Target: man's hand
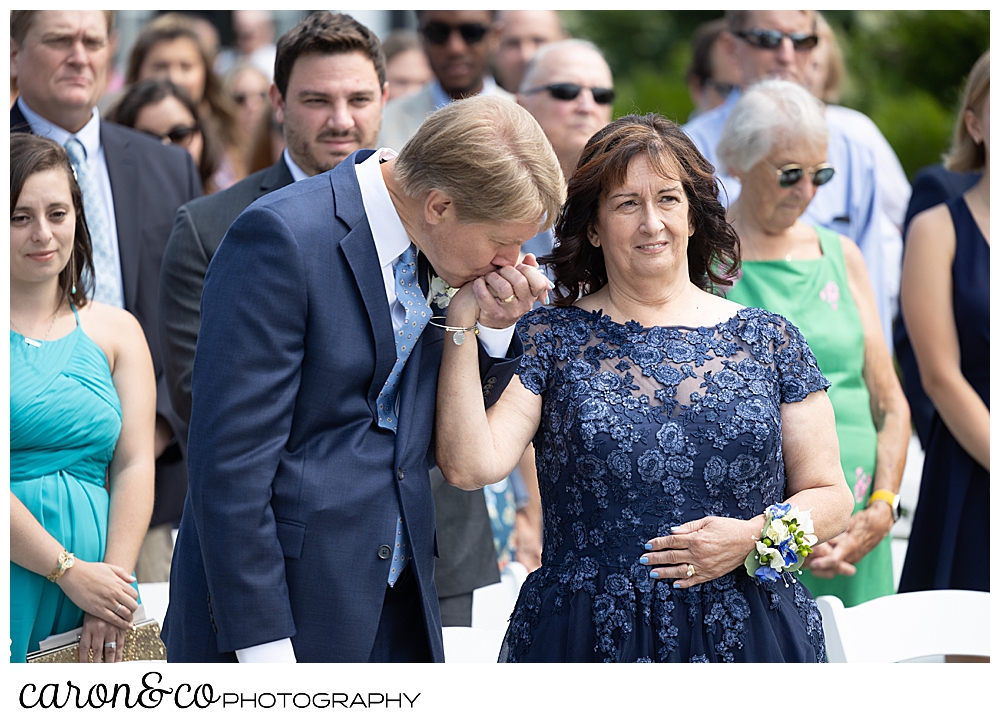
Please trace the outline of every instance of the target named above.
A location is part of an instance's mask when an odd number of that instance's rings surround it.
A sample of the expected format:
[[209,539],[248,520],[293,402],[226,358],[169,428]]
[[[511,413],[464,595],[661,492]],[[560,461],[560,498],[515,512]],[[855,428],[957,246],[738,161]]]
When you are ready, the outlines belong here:
[[479,321],[483,326],[500,329],[512,326],[526,313],[531,310],[536,300],[546,304],[552,284],[542,273],[533,254],[527,254],[518,266],[506,266],[473,281],[473,290],[480,307]]

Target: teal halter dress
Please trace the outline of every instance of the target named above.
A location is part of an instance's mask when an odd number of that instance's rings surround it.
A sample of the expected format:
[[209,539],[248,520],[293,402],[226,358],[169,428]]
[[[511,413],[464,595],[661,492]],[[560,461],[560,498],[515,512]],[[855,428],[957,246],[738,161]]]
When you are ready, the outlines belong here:
[[[104,352],[81,329],[76,308],[72,309],[78,325],[70,334],[52,341],[29,342],[19,333],[10,331],[10,490],[58,542],[80,560],[95,562],[103,560],[108,529],[109,495],[105,488],[106,475],[121,429],[121,406]],[[83,611],[73,604],[56,583],[10,562],[10,662],[25,662],[27,652],[37,651],[40,639],[82,626]]]

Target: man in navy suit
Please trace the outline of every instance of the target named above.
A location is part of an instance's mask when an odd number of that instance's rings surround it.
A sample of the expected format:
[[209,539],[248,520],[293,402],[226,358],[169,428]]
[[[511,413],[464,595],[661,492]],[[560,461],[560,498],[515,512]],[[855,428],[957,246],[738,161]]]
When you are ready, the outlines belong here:
[[[28,132],[46,136],[62,145],[79,147],[84,167],[76,170],[85,190],[85,208],[95,248],[95,262],[98,266],[94,299],[127,309],[139,320],[149,346],[157,379],[156,456],[156,503],[151,524],[164,534],[149,537],[170,540],[169,524],[180,516],[186,489],[185,469],[175,437],[182,425],[171,405],[167,389],[158,328],[157,302],[161,259],[178,207],[203,193],[197,170],[189,154],[183,149],[165,146],[149,135],[100,119],[96,105],[105,87],[112,56],[108,39],[113,17],[112,11],[12,11],[11,15],[11,70],[21,95],[10,110],[11,132]],[[169,553],[158,556],[145,546],[135,569],[140,581],[165,580]],[[83,183],[85,169],[93,183]],[[96,253],[101,243],[104,254]]]
[[[430,662],[444,660],[434,579],[434,508],[428,477],[438,370],[443,343],[479,343],[484,397],[492,403],[513,375],[520,351],[512,326],[550,286],[530,257],[518,264],[520,244],[535,234],[544,218],[555,218],[564,196],[560,166],[541,129],[528,113],[507,99],[479,97],[453,103],[431,115],[399,156],[389,149],[358,151],[330,171],[279,189],[253,203],[231,226],[209,266],[202,297],[202,318],[193,373],[189,457],[190,486],[175,552],[164,635],[170,661]],[[444,328],[442,283],[456,288],[471,282],[482,309],[478,325],[462,330]]]

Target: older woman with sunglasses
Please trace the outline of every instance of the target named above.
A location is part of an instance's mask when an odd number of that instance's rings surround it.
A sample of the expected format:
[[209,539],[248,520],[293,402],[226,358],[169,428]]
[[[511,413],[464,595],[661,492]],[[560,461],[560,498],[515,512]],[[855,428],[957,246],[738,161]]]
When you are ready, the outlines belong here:
[[909,411],[881,331],[875,300],[861,252],[852,240],[823,227],[806,225],[800,219],[819,187],[832,179],[836,170],[827,163],[827,129],[821,104],[797,83],[769,79],[749,88],[736,104],[725,125],[718,149],[719,158],[742,184],[741,196],[729,207],[728,218],[740,237],[744,265],[727,297],[744,305],[762,307],[786,317],[801,329],[831,385],[828,393],[835,410],[843,471],[856,505],[847,531],[817,547],[807,561],[803,580],[814,595],[833,594],[850,606],[894,592],[889,532],[898,515],[898,494],[909,436]]

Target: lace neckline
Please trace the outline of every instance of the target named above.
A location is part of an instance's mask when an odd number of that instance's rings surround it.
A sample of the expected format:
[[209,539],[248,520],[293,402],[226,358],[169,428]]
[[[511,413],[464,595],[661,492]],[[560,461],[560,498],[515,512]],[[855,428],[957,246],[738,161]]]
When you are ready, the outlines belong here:
[[641,332],[656,329],[670,330],[675,329],[692,331],[717,329],[728,324],[739,317],[748,307],[741,307],[731,316],[714,324],[697,326],[679,325],[656,325],[647,327],[634,320],[623,323],[618,322],[604,312],[603,308],[591,311],[577,306],[572,305],[567,307],[555,307],[568,310],[570,309],[586,315],[599,322],[612,325],[616,327],[623,327],[632,332]]

